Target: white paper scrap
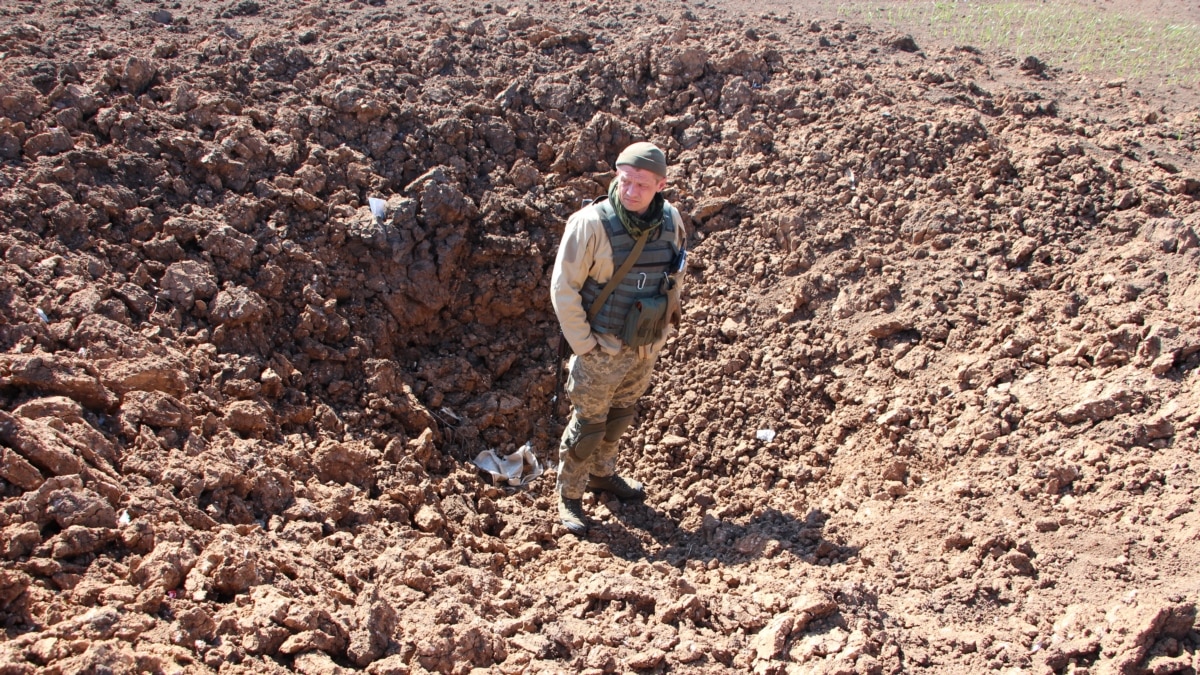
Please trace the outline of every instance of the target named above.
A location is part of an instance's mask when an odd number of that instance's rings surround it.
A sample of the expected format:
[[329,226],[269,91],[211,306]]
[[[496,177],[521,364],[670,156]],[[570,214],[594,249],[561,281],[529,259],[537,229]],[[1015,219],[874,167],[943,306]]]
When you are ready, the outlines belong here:
[[505,484],[516,487],[526,485],[543,473],[543,469],[536,457],[533,453],[531,443],[528,442],[519,449],[504,457],[499,456],[494,449],[488,449],[480,453],[474,460],[474,464],[491,475],[495,484]]
[[387,203],[385,200],[373,197],[370,197],[368,200],[371,212],[377,220],[383,220],[386,218],[387,208]]

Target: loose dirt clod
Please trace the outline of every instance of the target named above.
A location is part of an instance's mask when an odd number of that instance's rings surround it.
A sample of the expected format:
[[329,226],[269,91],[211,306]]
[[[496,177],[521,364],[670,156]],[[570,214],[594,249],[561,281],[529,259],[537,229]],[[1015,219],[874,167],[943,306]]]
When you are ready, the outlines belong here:
[[[1147,99],[1130,86],[1086,86],[1038,60],[992,64],[974,49],[915,43],[913,37],[796,13],[744,15],[705,3],[272,3],[199,0],[154,9],[114,2],[16,3],[0,9],[0,656],[3,672],[387,673],[552,672],[961,673],[965,672],[1184,673],[1198,670],[1196,569],[1200,568],[1197,461],[1200,414],[1200,173],[1195,157],[1200,115]],[[566,216],[606,188],[617,152],[636,139],[658,142],[671,160],[669,196],[689,221],[686,311],[623,450],[620,470],[647,484],[644,505],[587,496],[588,537],[560,537],[551,476],[513,493],[492,485],[470,461],[489,448],[506,457],[527,441],[551,469],[562,424],[552,415],[557,335],[547,276]],[[371,214],[370,197],[386,200],[384,218]]]

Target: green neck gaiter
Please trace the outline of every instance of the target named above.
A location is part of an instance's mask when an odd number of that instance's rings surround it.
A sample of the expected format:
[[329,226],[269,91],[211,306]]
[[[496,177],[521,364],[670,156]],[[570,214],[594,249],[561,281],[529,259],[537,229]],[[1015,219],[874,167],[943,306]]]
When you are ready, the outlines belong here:
[[645,213],[641,216],[629,212],[620,201],[618,193],[618,179],[613,178],[608,191],[608,199],[626,231],[634,238],[639,238],[643,233],[651,232],[662,224],[665,200],[660,193],[656,195]]

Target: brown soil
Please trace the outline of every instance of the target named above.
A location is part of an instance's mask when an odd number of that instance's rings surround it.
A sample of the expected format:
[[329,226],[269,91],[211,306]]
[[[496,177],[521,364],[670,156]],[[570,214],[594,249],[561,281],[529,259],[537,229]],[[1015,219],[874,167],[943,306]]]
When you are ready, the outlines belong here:
[[[66,0],[4,3],[0,24],[0,673],[660,672],[853,673],[1194,673],[1199,668],[1200,500],[1200,220],[1197,109],[1150,98],[1130,84],[1087,84],[1060,68],[930,44],[836,20],[691,2],[471,3]],[[565,216],[604,188],[619,148],[642,137],[662,144],[673,162],[669,194],[691,224],[686,316],[624,448],[621,469],[648,484],[649,501],[630,507],[589,495],[584,505],[598,523],[585,541],[565,534],[555,519],[552,473],[519,491],[490,486],[469,461],[485,448],[508,453],[527,441],[551,465],[562,422],[551,414],[557,334],[546,285]],[[387,198],[389,217],[377,224],[365,203]]]

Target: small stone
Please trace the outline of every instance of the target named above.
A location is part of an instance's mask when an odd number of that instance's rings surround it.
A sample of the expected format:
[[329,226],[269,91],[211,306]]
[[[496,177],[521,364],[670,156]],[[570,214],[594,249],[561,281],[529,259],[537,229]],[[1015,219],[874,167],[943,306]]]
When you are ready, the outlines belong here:
[[646,650],[636,653],[627,660],[627,665],[634,670],[648,670],[657,668],[665,659],[666,655],[661,649],[651,648]]
[[661,445],[668,448],[679,448],[687,446],[690,442],[687,438],[671,434],[667,434],[660,441]]
[[1002,556],[1001,561],[1008,564],[1017,574],[1025,576],[1033,576],[1035,573],[1035,569],[1029,556],[1019,551],[1009,551],[1009,552]]
[[739,337],[741,329],[741,325],[737,322],[730,318],[727,318],[722,324],[720,328],[721,335],[727,339],[735,340]]
[[438,532],[444,527],[445,523],[444,517],[435,509],[428,505],[422,505],[413,519],[414,523],[423,531],[429,533]]
[[1035,529],[1039,532],[1047,532],[1056,531],[1059,529],[1059,525],[1058,521],[1052,518],[1040,518],[1035,521]]

